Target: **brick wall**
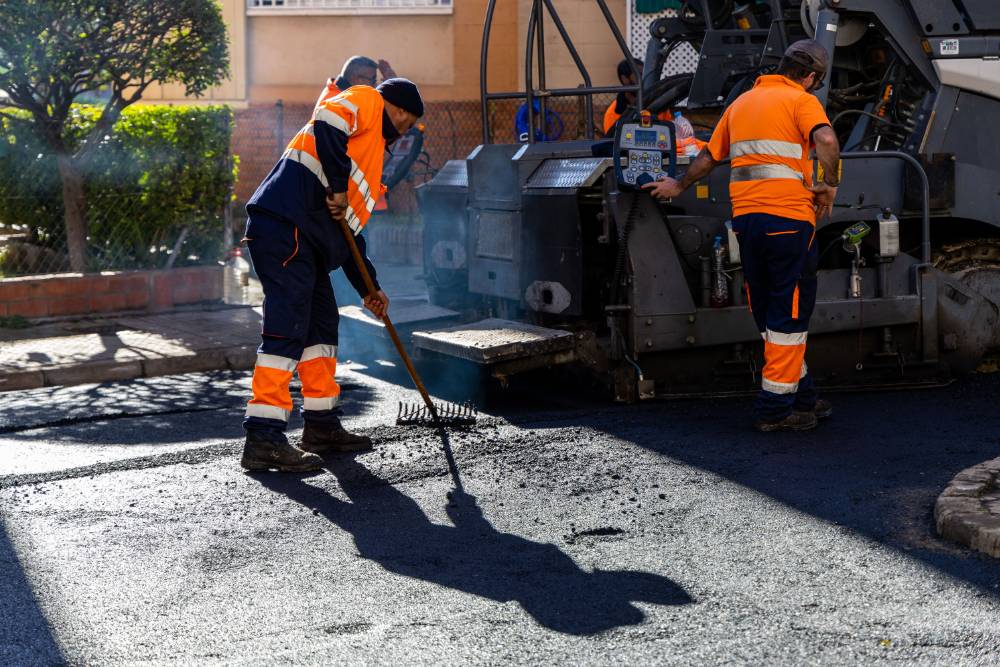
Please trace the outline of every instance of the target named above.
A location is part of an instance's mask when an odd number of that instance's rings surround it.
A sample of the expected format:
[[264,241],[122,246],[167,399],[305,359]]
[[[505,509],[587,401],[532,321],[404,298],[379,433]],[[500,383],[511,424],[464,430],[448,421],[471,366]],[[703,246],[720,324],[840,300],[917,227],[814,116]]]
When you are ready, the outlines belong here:
[[104,272],[96,274],[59,274],[0,279],[0,316],[21,316],[27,318],[55,317],[137,310],[160,311],[170,309],[177,305],[216,301],[222,299],[222,266],[206,266],[157,271]]

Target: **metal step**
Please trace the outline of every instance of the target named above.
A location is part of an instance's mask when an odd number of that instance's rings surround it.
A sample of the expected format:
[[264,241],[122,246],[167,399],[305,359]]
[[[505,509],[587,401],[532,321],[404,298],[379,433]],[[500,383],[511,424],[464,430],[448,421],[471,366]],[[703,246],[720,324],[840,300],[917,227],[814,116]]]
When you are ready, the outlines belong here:
[[431,331],[423,330],[413,332],[412,339],[414,348],[461,359],[485,366],[503,366],[502,374],[506,375],[525,370],[576,360],[575,346],[576,336],[571,332],[541,327],[509,320],[492,318],[476,322]]

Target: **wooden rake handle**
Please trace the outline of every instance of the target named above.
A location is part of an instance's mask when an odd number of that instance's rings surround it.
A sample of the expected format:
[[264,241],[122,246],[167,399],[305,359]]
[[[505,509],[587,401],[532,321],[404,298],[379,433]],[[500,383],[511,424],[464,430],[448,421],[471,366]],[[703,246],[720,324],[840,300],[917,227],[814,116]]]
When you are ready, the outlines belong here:
[[[412,380],[434,420],[438,421],[438,413],[423,383],[394,326],[386,311],[381,318],[394,344],[399,355],[403,361]],[[353,233],[345,217],[341,216],[335,219],[339,225],[351,252],[354,261],[360,272],[369,296],[374,296],[378,291],[375,286],[355,241]]]

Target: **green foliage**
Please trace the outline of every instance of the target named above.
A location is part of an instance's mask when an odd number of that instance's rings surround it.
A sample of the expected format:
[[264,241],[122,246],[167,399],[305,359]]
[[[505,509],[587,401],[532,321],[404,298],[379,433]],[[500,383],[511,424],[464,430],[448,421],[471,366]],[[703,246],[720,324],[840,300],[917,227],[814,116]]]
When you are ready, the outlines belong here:
[[[229,201],[237,167],[229,152],[233,113],[225,106],[135,106],[125,109],[115,126],[81,164],[85,185],[90,269],[161,268],[183,228],[189,229],[175,265],[214,261],[222,254],[222,210]],[[0,120],[0,224],[23,231],[32,244],[62,251],[65,242],[61,185],[54,152],[41,141],[25,112],[14,112]],[[101,114],[101,107],[74,105],[67,121],[67,137],[83,137],[91,130]]]

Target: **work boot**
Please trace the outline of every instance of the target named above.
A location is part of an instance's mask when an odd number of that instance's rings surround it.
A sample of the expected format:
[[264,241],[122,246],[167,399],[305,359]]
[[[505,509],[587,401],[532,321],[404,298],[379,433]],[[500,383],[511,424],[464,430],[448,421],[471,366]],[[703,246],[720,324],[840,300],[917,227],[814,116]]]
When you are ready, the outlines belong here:
[[813,429],[817,426],[818,420],[815,414],[808,412],[793,412],[781,420],[775,421],[771,421],[759,420],[755,422],[754,427],[757,431],[764,432],[787,431],[804,431]]
[[304,451],[289,443],[282,432],[263,430],[248,430],[240,465],[247,470],[260,471],[272,469],[291,472],[308,472],[322,469],[323,461],[319,456]]
[[301,449],[307,452],[323,455],[334,453],[351,453],[368,451],[374,448],[370,437],[349,433],[339,422],[325,423],[306,421],[302,436]]
[[812,414],[818,419],[825,419],[829,417],[833,414],[833,407],[831,402],[824,399],[818,399],[811,410],[804,410],[796,409],[795,411],[799,413]]

